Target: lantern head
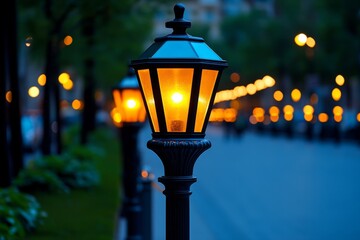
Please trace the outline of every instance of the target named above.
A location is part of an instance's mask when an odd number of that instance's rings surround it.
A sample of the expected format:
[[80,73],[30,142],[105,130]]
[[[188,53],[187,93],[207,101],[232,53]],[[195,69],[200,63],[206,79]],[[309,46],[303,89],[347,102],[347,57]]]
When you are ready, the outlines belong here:
[[146,115],[146,111],[143,102],[140,89],[139,88],[138,82],[133,69],[129,68],[128,74],[112,91],[117,113],[119,116],[116,121],[121,125],[126,124],[132,124],[141,123],[145,121]]
[[154,138],[204,138],[205,132],[218,84],[223,70],[227,65],[226,61],[222,60],[201,38],[191,36],[186,33],[186,28],[191,27],[191,22],[187,21],[183,19],[184,7],[181,3],[174,6],[175,20],[166,23],[166,28],[173,28],[173,32],[165,37],[156,38],[154,42],[137,60],[133,60],[131,65],[135,70],[140,86],[146,109],[150,118],[150,123]]

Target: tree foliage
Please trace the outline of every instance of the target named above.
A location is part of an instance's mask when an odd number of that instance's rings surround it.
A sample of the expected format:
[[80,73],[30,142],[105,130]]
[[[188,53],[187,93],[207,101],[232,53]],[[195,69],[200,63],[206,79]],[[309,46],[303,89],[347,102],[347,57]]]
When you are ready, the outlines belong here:
[[[46,48],[44,43],[50,38],[59,38],[58,44],[61,69],[73,69],[80,77],[86,70],[83,66],[83,60],[90,57],[95,60],[95,65],[94,74],[98,84],[104,88],[110,88],[120,77],[126,73],[128,61],[136,56],[142,51],[143,42],[146,40],[151,30],[151,9],[147,9],[146,4],[137,4],[138,1],[132,0],[124,0],[120,1],[110,0],[80,0],[76,1],[72,0],[58,1],[25,0],[20,2],[21,8],[20,12],[21,40],[31,37],[31,59],[43,65]],[[95,32],[92,39],[87,38],[82,32],[81,27],[90,19],[94,21]],[[67,34],[73,37],[73,43],[67,47],[62,41]],[[86,42],[93,41],[95,48],[88,49]],[[47,12],[51,12],[50,18],[46,17]]]
[[[228,74],[235,71],[240,73],[242,82],[252,82],[266,74],[281,78],[285,74],[290,75],[295,81],[302,81],[306,75],[314,72],[319,75],[321,80],[326,81],[329,77],[334,78],[338,73],[349,77],[359,75],[360,33],[360,2],[356,1],[351,2],[334,0],[296,1],[276,0],[274,4],[273,12],[266,12],[255,7],[247,13],[226,17],[221,26],[221,39],[215,43],[216,49],[229,63],[229,69]],[[316,39],[316,46],[312,48],[306,46],[300,47],[294,43],[294,37],[299,33],[304,33]],[[229,87],[228,81],[221,87]]]

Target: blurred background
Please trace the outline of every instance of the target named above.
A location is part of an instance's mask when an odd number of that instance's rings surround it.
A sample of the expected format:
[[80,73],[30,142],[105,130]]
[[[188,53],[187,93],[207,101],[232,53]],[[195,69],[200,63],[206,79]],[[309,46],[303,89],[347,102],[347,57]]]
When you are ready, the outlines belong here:
[[[205,0],[185,1],[185,17],[192,22],[192,26],[187,32],[192,35],[203,37],[209,46],[229,63],[229,68],[225,70],[216,97],[209,124],[215,133],[220,129],[219,139],[240,138],[248,133],[264,134],[264,138],[282,136],[286,138],[311,140],[318,147],[322,141],[359,146],[360,136],[360,1],[318,0],[289,1],[285,0]],[[68,150],[69,143],[90,144],[92,134],[99,128],[115,129],[122,121],[117,117],[111,93],[112,88],[127,74],[129,61],[137,58],[157,37],[169,34],[170,30],[165,28],[165,22],[173,19],[173,6],[176,1],[114,0],[33,0],[9,1],[9,6],[2,9],[2,28],[1,47],[2,61],[0,94],[5,96],[1,102],[2,160],[0,172],[2,187],[7,187],[24,167],[36,157],[62,154]],[[75,128],[77,133],[69,138],[68,132]],[[264,237],[260,239],[277,239]]]

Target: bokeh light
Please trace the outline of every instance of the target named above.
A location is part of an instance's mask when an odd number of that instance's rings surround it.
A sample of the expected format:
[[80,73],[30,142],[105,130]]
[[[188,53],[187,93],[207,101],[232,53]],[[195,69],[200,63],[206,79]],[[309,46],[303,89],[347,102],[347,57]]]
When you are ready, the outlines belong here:
[[39,96],[40,92],[39,88],[35,86],[31,86],[33,87],[30,87],[28,91],[28,95],[33,98],[35,98]]
[[7,91],[5,95],[6,101],[9,103],[13,102],[12,101],[12,92],[11,91]]
[[328,115],[329,114],[324,113],[320,113],[318,116],[318,118],[319,122],[323,123],[327,122],[329,118]]
[[68,35],[68,37],[67,35],[64,39],[64,44],[67,46],[71,45],[73,41],[73,38],[72,37]]
[[301,34],[296,35],[294,39],[294,42],[299,46],[303,46],[305,45],[307,41],[307,36],[303,33],[299,33]]
[[248,94],[250,95],[254,95],[257,91],[257,89],[255,85],[251,83],[247,85],[246,88]]
[[76,99],[72,101],[72,107],[74,110],[78,110],[82,109],[83,106],[82,101],[78,100],[80,99]]
[[301,93],[299,89],[293,89],[291,93],[291,97],[294,102],[296,102],[300,101],[301,97]]
[[60,74],[58,78],[59,83],[64,84],[66,84],[67,80],[68,82],[70,78],[70,75],[68,73],[64,72]]
[[46,83],[46,75],[45,74],[41,74],[38,78],[38,80],[37,80],[39,85],[42,86],[44,86]]
[[311,48],[314,48],[316,44],[316,40],[315,42],[314,38],[310,37],[309,36],[306,40],[306,45]]
[[230,75],[230,80],[235,83],[239,82],[240,80],[240,75],[238,73],[234,72]]
[[345,82],[345,78],[341,75],[337,75],[335,79],[336,84],[340,86],[343,86]]
[[283,93],[279,90],[278,90],[274,92],[273,97],[276,101],[280,102],[283,98]]
[[73,87],[73,82],[70,78],[66,83],[63,84],[64,89],[67,90],[71,90]]
[[309,115],[314,113],[314,109],[313,106],[309,105],[305,105],[303,108],[303,112],[305,115]]
[[261,91],[261,90],[265,89],[266,86],[265,85],[264,81],[261,79],[257,79],[254,83],[255,87],[256,85],[257,91]]
[[332,91],[332,97],[334,101],[339,101],[341,98],[341,90],[338,88],[334,88]]
[[343,113],[343,108],[340,106],[335,106],[333,109],[333,114],[336,115],[342,115]]
[[267,75],[263,77],[263,80],[266,87],[270,87],[274,86],[276,82],[275,79],[268,75]]

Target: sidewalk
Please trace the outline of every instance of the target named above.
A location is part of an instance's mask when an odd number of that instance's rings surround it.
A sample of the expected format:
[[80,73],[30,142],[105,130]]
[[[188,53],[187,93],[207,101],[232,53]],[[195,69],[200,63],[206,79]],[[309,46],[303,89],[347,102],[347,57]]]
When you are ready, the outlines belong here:
[[[350,240],[360,239],[360,189],[357,185],[360,181],[360,148],[357,144],[347,143],[320,142],[314,141],[310,142],[303,139],[289,139],[283,136],[260,135],[248,132],[239,138],[225,139],[220,129],[209,126],[206,138],[212,142],[212,147],[200,156],[194,168],[194,175],[199,180],[191,186],[193,193],[190,199],[190,235],[192,240],[231,240],[235,239],[266,240],[277,240],[300,239],[312,240],[325,239],[329,240],[346,239]],[[160,240],[165,239],[165,197],[160,191],[153,189],[153,240]],[[161,184],[157,182],[157,178],[163,175],[163,167],[159,158],[150,150],[146,148],[146,143],[151,137],[151,131],[145,128],[139,135],[139,146],[144,165],[149,166],[155,175],[155,182],[162,188]]]

